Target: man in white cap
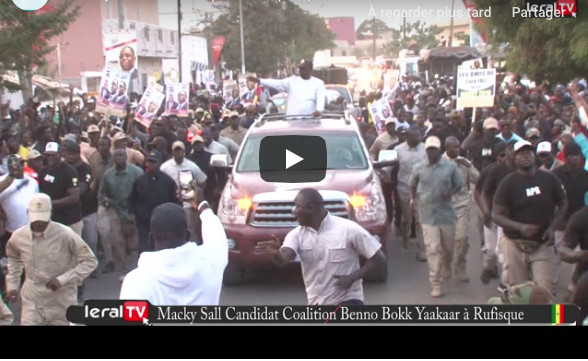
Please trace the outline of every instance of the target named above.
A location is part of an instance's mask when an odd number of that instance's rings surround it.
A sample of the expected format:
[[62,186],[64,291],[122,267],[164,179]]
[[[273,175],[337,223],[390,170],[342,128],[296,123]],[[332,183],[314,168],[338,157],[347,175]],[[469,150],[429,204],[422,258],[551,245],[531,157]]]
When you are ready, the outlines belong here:
[[[31,198],[28,210],[29,224],[16,230],[7,244],[8,267],[7,284],[7,299],[12,302],[16,301],[19,291],[22,298],[21,325],[69,325],[66,316],[66,311],[69,306],[77,304],[77,286],[96,269],[98,262],[88,245],[70,228],[57,222],[51,221],[52,202],[48,195],[40,193]],[[21,290],[20,286],[23,269],[26,273],[26,278]]]
[[[479,129],[474,125],[470,134],[462,144],[462,149],[466,150],[470,152],[472,161],[474,165],[480,172],[487,166],[495,162],[497,156],[493,153],[494,145],[502,140],[496,137],[496,133],[498,128],[498,121],[494,118],[490,117],[485,119],[482,125],[481,135]],[[477,137],[478,139],[472,142],[471,139]]]
[[229,138],[235,142],[236,144],[240,146],[244,138],[247,131],[245,128],[240,126],[240,117],[238,112],[234,111],[230,113],[229,120],[229,127],[227,127],[220,132],[220,136]]
[[551,172],[563,164],[563,163],[556,158],[555,157],[552,152],[552,146],[551,142],[544,141],[538,144],[536,153],[537,157],[541,164],[539,169],[544,171]]
[[80,142],[81,155],[86,159],[89,160],[91,156],[97,149],[98,144],[100,137],[100,131],[99,127],[94,124],[88,125],[87,131],[88,139],[89,143],[84,142]]
[[516,143],[514,147],[516,171],[505,177],[501,182],[494,196],[492,214],[492,221],[503,228],[503,239],[504,255],[503,272],[507,272],[506,281],[510,285],[533,281],[546,288],[555,294],[557,276],[556,271],[557,257],[554,250],[554,241],[556,226],[565,217],[568,204],[561,181],[552,173],[537,171],[533,145],[529,142],[524,140]]
[[457,194],[464,185],[464,181],[455,164],[441,157],[441,140],[435,136],[431,136],[426,139],[425,146],[428,159],[420,163],[414,168],[410,180],[411,197],[410,204],[413,211],[418,203],[429,271],[429,279],[432,289],[430,296],[436,298],[443,296],[443,281],[451,275],[442,273],[442,266],[452,259],[454,247],[455,227],[457,217],[452,201],[452,197]]
[[298,65],[299,75],[294,75],[285,79],[261,79],[251,76],[247,77],[247,81],[259,83],[263,86],[270,87],[288,93],[288,97],[286,109],[286,115],[311,115],[318,117],[323,112],[325,105],[325,97],[326,89],[323,81],[317,78],[312,76],[313,64],[311,59],[302,59]]
[[78,235],[82,236],[83,225],[78,174],[76,169],[62,160],[61,150],[59,145],[54,142],[48,142],[44,154],[47,160],[47,166],[42,169],[39,173],[39,186],[40,192],[47,194],[51,197],[53,211],[52,220],[71,227]]

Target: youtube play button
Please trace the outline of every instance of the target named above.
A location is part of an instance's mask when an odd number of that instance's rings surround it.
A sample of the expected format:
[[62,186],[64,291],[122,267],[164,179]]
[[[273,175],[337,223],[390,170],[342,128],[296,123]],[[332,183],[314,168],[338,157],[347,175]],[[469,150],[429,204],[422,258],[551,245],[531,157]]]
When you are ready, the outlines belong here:
[[267,182],[290,183],[296,183],[319,182],[325,178],[327,159],[326,144],[323,138],[316,136],[303,136],[293,135],[291,136],[269,136],[265,137],[261,140],[259,156],[260,172],[262,179]]

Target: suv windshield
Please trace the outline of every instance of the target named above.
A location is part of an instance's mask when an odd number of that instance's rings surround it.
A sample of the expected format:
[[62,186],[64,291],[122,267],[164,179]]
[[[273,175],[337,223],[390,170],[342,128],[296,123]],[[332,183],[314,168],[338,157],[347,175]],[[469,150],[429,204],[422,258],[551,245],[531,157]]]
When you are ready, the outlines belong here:
[[[320,135],[325,140],[327,148],[327,170],[333,170],[358,169],[368,169],[368,164],[360,140],[356,134],[351,133],[349,134],[334,134]],[[259,153],[262,136],[250,136],[247,140],[244,146],[236,168],[237,172],[259,172]]]

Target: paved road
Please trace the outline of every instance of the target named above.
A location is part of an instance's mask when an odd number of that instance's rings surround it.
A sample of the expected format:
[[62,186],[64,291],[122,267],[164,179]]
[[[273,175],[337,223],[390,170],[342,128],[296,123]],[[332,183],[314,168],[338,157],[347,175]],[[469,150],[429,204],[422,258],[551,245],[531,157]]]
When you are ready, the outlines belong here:
[[[427,263],[415,261],[416,249],[402,250],[400,239],[396,237],[393,231],[389,232],[387,237],[389,272],[387,283],[364,283],[366,303],[373,304],[475,304],[486,303],[488,298],[497,296],[498,280],[492,280],[489,285],[483,285],[479,278],[482,267],[482,255],[480,249],[480,241],[474,230],[476,219],[470,225],[470,245],[467,268],[470,282],[465,284],[450,280],[447,285],[445,296],[439,299],[432,299],[429,295],[428,272]],[[306,304],[305,291],[300,272],[295,269],[281,269],[274,272],[262,272],[250,276],[244,284],[237,286],[223,286],[220,304],[225,305],[269,305]],[[117,298],[120,286],[114,274],[104,275],[100,274],[97,279],[88,279],[84,297],[90,299]],[[560,270],[559,299],[568,295],[566,290],[570,275],[570,266],[562,263]]]
[[[429,295],[428,272],[427,263],[415,261],[416,250],[413,245],[409,250],[402,249],[400,239],[390,230],[387,236],[388,271],[389,275],[387,283],[364,283],[364,291],[367,304],[485,304],[490,297],[498,296],[497,288],[498,280],[492,280],[489,285],[483,285],[479,278],[482,267],[482,255],[480,249],[480,241],[474,229],[477,219],[470,223],[470,247],[467,258],[467,269],[470,279],[470,283],[461,283],[451,280],[446,284],[444,297],[433,300]],[[220,305],[306,305],[306,299],[304,286],[299,270],[295,268],[287,268],[271,272],[263,272],[249,275],[244,283],[238,286],[224,286],[221,295]],[[99,273],[98,278],[86,280],[84,299],[118,299],[120,288],[118,274],[112,273],[105,275]],[[560,279],[557,298],[562,302],[568,297],[567,286],[570,278],[571,266],[562,262],[559,268],[560,272]],[[20,304],[11,304],[17,318]]]

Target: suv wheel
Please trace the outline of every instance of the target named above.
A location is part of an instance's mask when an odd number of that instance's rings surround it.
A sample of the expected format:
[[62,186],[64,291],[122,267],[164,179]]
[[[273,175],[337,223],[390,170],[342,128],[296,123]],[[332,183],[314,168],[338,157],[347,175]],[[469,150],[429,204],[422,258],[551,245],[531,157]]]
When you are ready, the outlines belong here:
[[243,282],[244,272],[242,268],[238,266],[229,264],[225,269],[224,272],[223,279],[223,283],[226,285],[237,285]]

